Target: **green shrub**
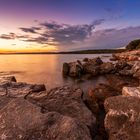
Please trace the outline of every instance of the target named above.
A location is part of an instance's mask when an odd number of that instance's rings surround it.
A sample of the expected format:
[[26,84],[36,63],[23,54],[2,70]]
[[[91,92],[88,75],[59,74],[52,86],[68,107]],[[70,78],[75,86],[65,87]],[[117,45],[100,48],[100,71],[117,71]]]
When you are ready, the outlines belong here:
[[126,47],[127,50],[131,50],[140,49],[140,39],[136,39],[138,40],[134,40],[129,43]]

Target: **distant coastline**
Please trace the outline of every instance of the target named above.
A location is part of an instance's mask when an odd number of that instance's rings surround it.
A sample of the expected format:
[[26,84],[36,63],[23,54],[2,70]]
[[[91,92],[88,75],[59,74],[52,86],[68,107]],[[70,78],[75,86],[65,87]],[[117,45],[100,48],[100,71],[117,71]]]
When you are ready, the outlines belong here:
[[12,55],[15,54],[13,55],[18,54],[107,54],[118,53],[126,51],[126,49],[101,49],[99,50],[86,50],[74,51],[60,52],[10,52],[0,53],[0,55]]

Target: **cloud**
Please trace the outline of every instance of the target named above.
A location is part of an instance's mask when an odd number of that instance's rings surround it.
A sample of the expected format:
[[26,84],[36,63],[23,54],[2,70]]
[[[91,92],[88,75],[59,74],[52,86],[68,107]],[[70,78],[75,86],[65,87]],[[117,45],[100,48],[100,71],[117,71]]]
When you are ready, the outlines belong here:
[[[28,37],[23,39],[23,41],[30,42],[35,42],[39,44],[56,44],[60,46],[64,46],[65,45],[69,46],[71,43],[71,45],[76,43],[75,42],[83,41],[92,35],[92,33],[96,26],[97,26],[103,23],[104,21],[104,19],[98,19],[100,20],[96,20],[90,24],[76,25],[60,24],[56,22],[49,22],[39,23],[39,26],[41,27],[37,27],[25,28],[21,27],[20,29],[24,32],[28,33],[32,33],[38,36],[36,37]],[[41,32],[39,33],[35,31],[37,30],[41,30]]]
[[109,29],[99,30],[93,33],[91,37],[85,41],[86,46],[81,44],[81,47],[78,48],[83,49],[100,49],[107,48],[105,49],[110,48],[119,48],[124,46],[128,44],[131,40],[138,39],[140,38],[140,26],[136,26],[138,27],[128,27],[120,29],[112,28],[114,29]]
[[0,37],[1,39],[5,39],[9,40],[14,39],[16,38],[16,34],[14,33],[11,33],[7,34],[1,34]]
[[35,31],[40,30],[42,29],[38,27],[36,27],[26,28],[20,27],[22,28],[18,28],[20,29],[24,32],[29,33],[38,33]]
[[97,26],[102,24],[106,21],[104,19],[100,19],[95,21],[94,21],[90,24],[74,25],[64,24],[60,24],[56,22],[49,22],[39,23],[38,21],[38,25],[34,27],[21,27],[20,30],[22,30],[22,33],[18,34],[13,33],[5,34],[0,35],[1,40],[2,39],[18,39],[22,41],[36,43],[41,45],[39,46],[45,46],[49,45],[53,46],[57,46],[61,51],[66,50],[87,49],[91,49],[112,48],[117,48],[121,47],[125,45],[130,41],[134,39],[140,38],[140,26],[134,27],[128,27],[120,29],[114,28],[107,29],[97,30],[96,29]]

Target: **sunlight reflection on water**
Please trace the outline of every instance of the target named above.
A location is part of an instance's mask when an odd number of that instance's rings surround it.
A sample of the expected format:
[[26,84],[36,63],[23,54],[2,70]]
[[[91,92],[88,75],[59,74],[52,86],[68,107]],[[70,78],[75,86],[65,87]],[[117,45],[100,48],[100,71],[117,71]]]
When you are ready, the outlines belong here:
[[[48,89],[52,88],[66,84],[70,84],[74,85],[77,84],[77,81],[69,78],[64,80],[61,72],[62,70],[62,66],[64,62],[76,61],[77,59],[81,60],[86,57],[91,58],[97,57],[98,56],[102,56],[102,58],[104,61],[108,61],[110,55],[105,54],[107,55],[87,54],[59,54],[55,55],[55,54],[48,55],[44,54],[46,55],[0,55],[0,64],[1,66],[0,71],[0,75],[12,75],[16,76],[16,79],[21,82],[36,83],[40,84],[44,83]],[[78,85],[84,87],[82,88],[86,88],[95,84],[98,82],[104,81],[103,80],[103,78],[94,78],[96,79],[89,80],[85,82],[78,83]]]

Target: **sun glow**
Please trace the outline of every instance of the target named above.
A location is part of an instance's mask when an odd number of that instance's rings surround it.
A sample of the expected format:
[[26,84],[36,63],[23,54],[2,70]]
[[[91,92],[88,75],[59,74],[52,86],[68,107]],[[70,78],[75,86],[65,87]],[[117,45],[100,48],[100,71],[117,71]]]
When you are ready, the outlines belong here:
[[49,45],[45,45],[45,46],[35,43],[31,43],[23,41],[17,40],[18,39],[12,40],[10,40],[0,39],[0,53],[4,53],[9,52],[7,53],[14,52],[44,52],[55,51],[59,50],[57,48],[57,46]]

